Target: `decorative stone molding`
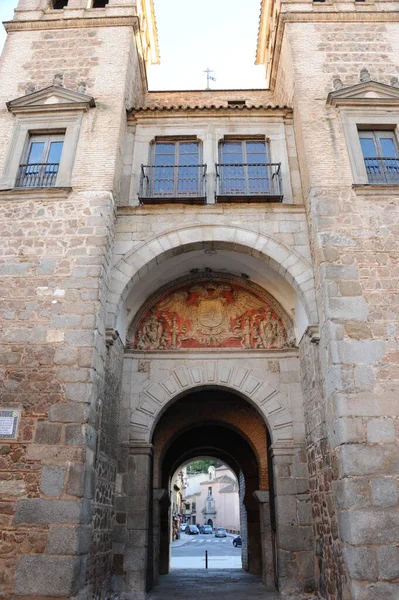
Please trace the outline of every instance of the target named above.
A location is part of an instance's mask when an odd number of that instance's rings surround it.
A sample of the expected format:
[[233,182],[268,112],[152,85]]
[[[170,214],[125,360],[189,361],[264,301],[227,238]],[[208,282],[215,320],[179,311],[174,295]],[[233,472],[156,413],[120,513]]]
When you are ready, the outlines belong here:
[[129,452],[130,455],[152,455],[153,453],[153,444],[138,442],[130,441],[127,445]]
[[252,255],[260,260],[264,260],[276,271],[296,290],[302,301],[310,322],[318,322],[314,285],[308,285],[314,280],[313,269],[306,259],[293,248],[287,246],[272,236],[245,229],[241,227],[208,225],[192,225],[174,229],[161,234],[148,241],[144,242],[125,255],[115,266],[111,284],[111,300],[108,306],[108,326],[114,327],[122,305],[133,287],[141,278],[147,274],[151,264],[158,265],[170,257],[203,247],[210,241],[216,249],[220,244],[234,251]]
[[328,94],[327,101],[327,105],[335,107],[372,107],[399,106],[399,89],[394,86],[385,84],[370,80],[364,80],[359,83],[350,86],[337,88]]
[[258,501],[261,504],[269,503],[270,501],[270,492],[268,491],[258,490],[253,493],[254,496]]
[[115,341],[115,340],[119,338],[119,334],[115,329],[111,328],[106,328],[105,336],[106,346],[109,347],[113,345]]
[[137,444],[148,442],[151,438],[153,430],[159,417],[169,403],[182,394],[207,386],[224,388],[240,394],[249,400],[263,415],[268,425],[273,442],[278,442],[293,444],[293,425],[290,411],[284,405],[279,391],[268,381],[261,378],[250,369],[242,365],[215,360],[205,360],[192,366],[179,366],[169,371],[168,375],[159,382],[152,382],[141,396],[139,406],[131,413],[130,420],[131,429],[130,434],[130,440],[137,440]]
[[92,107],[96,106],[94,98],[80,92],[64,88],[59,84],[55,84],[10,101],[6,103],[8,111],[14,114],[38,113],[42,114],[52,112],[79,111],[87,111]]
[[[219,331],[219,338],[205,346],[203,350],[211,350],[216,347],[222,348],[226,347],[274,349],[291,348],[296,346],[292,320],[277,301],[261,287],[240,277],[217,272],[209,273],[200,272],[187,277],[181,278],[163,287],[150,297],[136,314],[128,332],[127,339],[128,347],[141,350],[148,350],[159,349],[164,350],[180,348],[176,322],[173,330],[170,314],[161,313],[158,319],[156,315],[156,307],[166,302],[165,298],[170,298],[171,309],[178,309],[182,312],[188,312],[188,318],[193,319],[200,318],[199,313],[202,299],[197,300],[198,307],[192,303],[187,306],[182,299],[189,296],[188,292],[181,291],[182,287],[188,290],[197,290],[198,295],[209,285],[216,290],[212,298],[206,298],[202,301],[206,304],[203,309],[206,313],[205,318],[210,319],[209,309],[217,318],[218,312],[226,315],[225,324],[229,332]],[[285,332],[285,343],[276,339],[273,347],[272,338],[268,346],[266,336],[257,335],[258,341],[254,337],[261,327],[255,323],[260,319],[262,307],[274,316]],[[229,307],[235,307],[235,303],[242,307],[238,311],[241,315],[243,311],[252,315],[245,328],[238,324],[238,313],[235,320],[233,329],[228,314]],[[138,344],[139,337],[144,343],[140,334],[143,322],[152,321],[154,326],[149,333],[148,346]],[[217,338],[217,328],[213,322],[208,327],[204,326],[201,330],[203,334],[207,332],[209,338]],[[224,345],[223,339],[232,337],[242,339],[240,343]],[[232,296],[232,302],[228,303],[223,293],[228,294],[228,287]],[[253,315],[255,305],[259,315]],[[238,295],[233,293],[233,288],[238,290]],[[158,332],[152,332],[155,326]],[[190,339],[195,337],[195,330]],[[216,292],[222,288],[220,295]],[[261,323],[267,323],[264,318]],[[156,333],[155,340],[152,333]],[[173,344],[173,337],[177,338]]]
[[312,343],[314,343],[318,344],[320,341],[320,333],[318,325],[309,325],[306,329],[302,337],[301,342],[304,337],[308,337],[310,338]]

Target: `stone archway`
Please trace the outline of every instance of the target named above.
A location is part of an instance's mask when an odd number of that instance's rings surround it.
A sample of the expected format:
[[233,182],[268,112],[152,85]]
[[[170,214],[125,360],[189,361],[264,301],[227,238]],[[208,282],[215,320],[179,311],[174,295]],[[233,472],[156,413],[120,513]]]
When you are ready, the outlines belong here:
[[[126,444],[127,460],[127,509],[128,539],[140,539],[141,543],[126,549],[125,556],[127,575],[127,586],[145,586],[144,568],[148,548],[143,542],[152,526],[149,514],[149,502],[152,486],[149,476],[153,469],[153,435],[157,424],[170,406],[186,395],[205,389],[226,391],[248,403],[266,423],[270,434],[269,459],[274,481],[273,499],[275,503],[278,528],[275,549],[278,565],[278,584],[281,590],[294,591],[304,588],[303,565],[311,561],[313,540],[310,524],[302,517],[310,507],[304,437],[303,417],[299,417],[302,403],[298,374],[298,358],[296,349],[281,352],[245,354],[246,367],[238,356],[225,355],[217,358],[174,353],[166,358],[162,353],[136,353],[125,355],[124,393],[134,397],[135,408],[130,412],[129,440]],[[257,489],[257,501],[269,509],[269,490]],[[161,503],[165,498],[165,487],[154,488],[152,503]]]
[[[269,469],[267,457],[270,438],[263,418],[247,401],[237,395],[219,388],[201,388],[185,395],[167,408],[158,421],[152,439],[154,450],[153,484],[155,489],[169,489],[171,474],[180,466],[182,459],[186,461],[204,453],[212,456],[229,465],[240,483],[241,527],[244,542],[243,551],[243,565],[250,573],[262,576],[266,585],[274,584],[273,550],[269,500]],[[168,520],[168,507],[164,502],[160,509],[154,506],[154,514],[161,513],[160,543],[155,543],[154,562],[156,566],[160,554],[161,573],[168,573],[170,529],[170,517]],[[262,494],[265,494],[265,504],[261,503]],[[169,523],[169,528],[164,527]]]
[[296,291],[301,299],[310,325],[318,322],[315,293],[313,270],[308,260],[295,249],[287,246],[272,236],[233,226],[190,225],[168,231],[140,244],[127,254],[115,265],[111,278],[110,292],[108,302],[108,327],[117,329],[117,323],[122,304],[134,286],[156,266],[174,256],[203,248],[222,248],[253,256],[268,265],[282,276]]
[[[276,377],[270,371],[267,378],[257,370],[242,366],[237,359],[206,359],[198,360],[192,365],[184,361],[179,365],[168,371],[164,369],[158,374],[162,375],[157,382],[153,378],[149,378],[148,384],[139,395],[137,407],[130,414],[130,441],[149,443],[156,423],[166,406],[180,395],[205,386],[218,386],[240,393],[256,406],[270,426],[270,433],[273,444],[285,444],[294,443],[292,417],[288,408],[288,400],[274,384]],[[145,369],[149,367],[149,362],[142,358],[137,368]],[[295,351],[290,353],[284,352],[283,355],[296,355]],[[272,353],[270,360],[276,360],[276,355]],[[269,368],[275,368],[273,363]]]

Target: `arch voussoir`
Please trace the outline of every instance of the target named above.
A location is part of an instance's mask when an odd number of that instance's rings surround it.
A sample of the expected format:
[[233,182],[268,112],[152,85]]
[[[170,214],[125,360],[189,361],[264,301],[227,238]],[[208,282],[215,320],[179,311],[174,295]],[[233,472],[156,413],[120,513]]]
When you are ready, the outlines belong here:
[[219,387],[237,393],[247,399],[262,415],[268,426],[273,442],[293,440],[293,426],[291,413],[279,390],[275,387],[270,379],[265,379],[248,367],[226,360],[204,360],[188,367],[183,365],[172,368],[160,381],[152,381],[140,395],[139,405],[132,411],[130,421],[132,441],[142,441],[143,437],[149,442],[156,423],[167,406],[185,393],[193,392],[205,387]]
[[[116,264],[111,278],[108,327],[115,327],[117,318],[123,302],[129,294],[134,282],[147,274],[152,267],[160,264],[171,257],[203,247],[207,244],[215,245],[220,244],[223,248],[255,256],[281,274],[290,285],[294,287],[301,298],[310,323],[316,323],[315,300],[314,284],[310,289],[307,283],[314,280],[311,266],[305,258],[298,252],[272,236],[233,226],[201,225],[192,225],[171,231],[167,231],[151,239],[136,246]],[[119,298],[115,306],[115,296]]]

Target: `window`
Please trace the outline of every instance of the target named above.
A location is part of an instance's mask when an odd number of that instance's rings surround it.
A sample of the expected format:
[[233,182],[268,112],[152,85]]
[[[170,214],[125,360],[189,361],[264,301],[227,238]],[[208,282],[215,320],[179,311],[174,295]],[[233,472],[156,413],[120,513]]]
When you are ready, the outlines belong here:
[[192,511],[194,512],[196,509],[196,504],[194,501],[192,504]]
[[190,194],[198,192],[198,175],[197,166],[199,162],[199,147],[197,142],[156,142],[154,149],[154,164],[153,191],[155,195],[167,195],[176,196],[184,194]]
[[93,0],[93,3],[92,7],[95,8],[103,8],[107,5],[109,0]]
[[64,143],[64,133],[57,135],[30,135],[26,150],[19,168],[16,184],[16,187],[55,187]]
[[200,144],[195,140],[180,141],[156,141],[151,147],[151,165],[142,165],[142,173],[139,196],[141,201],[150,200],[160,201],[164,199],[204,199],[204,185],[206,166],[200,164]]
[[55,10],[62,9],[68,6],[68,0],[52,0],[52,2],[50,2],[50,7]]
[[368,131],[359,131],[359,137],[367,174],[369,183],[376,184],[399,184],[399,158],[397,141],[393,131],[386,131],[370,130]]
[[269,152],[266,141],[253,139],[253,140],[234,140],[221,142],[219,152],[220,162],[216,167],[218,182],[217,196],[222,197],[227,200],[232,197],[249,199],[255,197],[265,199],[269,198],[275,200],[282,197],[281,190],[280,163],[271,164],[269,156]]
[[208,487],[208,496],[211,496],[212,494],[212,487]]

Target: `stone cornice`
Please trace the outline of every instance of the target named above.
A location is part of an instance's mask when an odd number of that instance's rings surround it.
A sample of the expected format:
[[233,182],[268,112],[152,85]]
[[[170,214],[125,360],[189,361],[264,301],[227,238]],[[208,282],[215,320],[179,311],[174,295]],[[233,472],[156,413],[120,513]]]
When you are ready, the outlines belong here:
[[140,25],[138,16],[119,16],[117,17],[87,18],[55,19],[50,19],[11,21],[7,21],[3,23],[7,33],[17,31],[36,30],[71,29],[109,27],[132,27],[136,28]]
[[[147,214],[159,214],[161,210],[166,213],[170,214],[182,212],[182,204],[176,205],[171,204],[162,206],[145,206],[141,205],[131,206],[117,206],[117,217],[135,216],[139,213],[141,216]],[[298,204],[270,203],[264,205],[264,210],[269,213],[287,213],[306,214],[306,209],[304,205]],[[236,211],[241,213],[244,207],[247,207],[249,212],[254,210],[253,205],[230,205],[226,207],[214,203],[205,205],[200,209],[211,213],[220,214],[226,212],[233,213]],[[189,207],[185,206],[183,210],[186,212],[190,211],[198,213],[198,206]]]
[[30,200],[39,201],[43,200],[48,201],[64,199],[68,198],[72,191],[72,187],[55,188],[57,187],[52,187],[48,188],[28,188],[0,189],[0,201]]

